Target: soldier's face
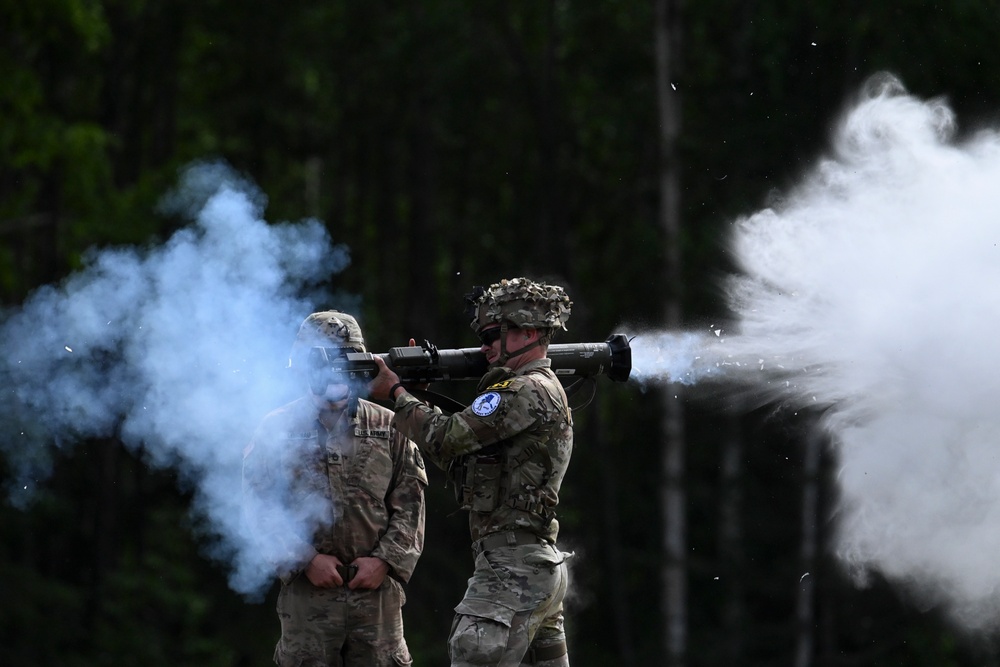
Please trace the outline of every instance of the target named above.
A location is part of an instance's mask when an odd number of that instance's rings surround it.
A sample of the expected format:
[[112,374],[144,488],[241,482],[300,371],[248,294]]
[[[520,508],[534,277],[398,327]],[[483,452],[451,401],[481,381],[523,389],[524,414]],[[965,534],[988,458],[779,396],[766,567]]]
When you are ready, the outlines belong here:
[[482,329],[478,335],[482,345],[483,351],[491,347],[494,343],[498,341],[501,335],[501,328],[499,324]]
[[[479,335],[481,342],[481,351],[485,354],[488,364],[492,365],[501,355],[501,328],[499,324],[494,326],[487,327],[480,331]],[[509,327],[506,334],[506,352],[511,353],[516,352],[530,343],[535,332],[531,330],[524,330],[514,327]]]
[[349,392],[349,385],[337,384],[328,385],[324,394],[318,395],[312,395],[314,401],[319,408],[333,410],[340,409],[345,405]]
[[500,356],[500,345],[501,329],[499,325],[483,328],[479,333],[479,337],[481,342],[481,350],[485,355],[488,363],[492,365],[495,360]]

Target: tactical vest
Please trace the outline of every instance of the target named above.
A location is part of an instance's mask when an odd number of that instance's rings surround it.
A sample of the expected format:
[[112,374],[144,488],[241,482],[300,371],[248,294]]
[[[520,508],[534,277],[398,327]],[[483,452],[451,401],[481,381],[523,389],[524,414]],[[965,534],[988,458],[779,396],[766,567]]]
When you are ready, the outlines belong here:
[[[476,452],[456,459],[449,468],[450,477],[455,486],[456,498],[461,509],[482,513],[491,513],[504,506],[538,515],[546,526],[555,516],[555,491],[547,497],[545,493],[553,476],[558,436],[561,429],[570,428],[571,416],[567,399],[561,385],[557,382],[539,384],[545,391],[554,417],[543,426],[545,433],[519,434],[509,439],[495,443]],[[540,466],[542,473],[538,485],[527,485],[519,473],[523,467],[532,463]],[[480,383],[480,391],[515,374],[508,369],[494,369],[505,373],[489,373]]]

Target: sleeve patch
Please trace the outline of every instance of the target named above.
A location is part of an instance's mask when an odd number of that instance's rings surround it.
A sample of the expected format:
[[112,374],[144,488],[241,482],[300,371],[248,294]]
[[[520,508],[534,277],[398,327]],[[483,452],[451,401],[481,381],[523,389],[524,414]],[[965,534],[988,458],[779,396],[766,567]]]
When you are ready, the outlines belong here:
[[499,406],[501,399],[500,394],[495,391],[489,391],[476,398],[472,405],[472,410],[477,416],[484,417],[488,416],[494,413]]

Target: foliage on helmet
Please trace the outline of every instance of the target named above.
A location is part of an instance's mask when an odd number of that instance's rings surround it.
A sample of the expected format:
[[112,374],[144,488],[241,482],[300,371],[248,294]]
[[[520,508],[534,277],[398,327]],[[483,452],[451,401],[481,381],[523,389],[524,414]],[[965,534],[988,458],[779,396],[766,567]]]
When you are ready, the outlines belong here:
[[349,347],[358,352],[367,352],[361,329],[357,321],[353,316],[339,311],[332,310],[313,313],[306,318],[300,326],[293,347],[290,361],[293,366],[299,365],[311,347]]
[[523,277],[502,280],[483,290],[474,292],[472,328],[477,331],[488,324],[506,321],[515,326],[525,329],[565,329],[571,311],[572,303],[561,286],[536,282]]

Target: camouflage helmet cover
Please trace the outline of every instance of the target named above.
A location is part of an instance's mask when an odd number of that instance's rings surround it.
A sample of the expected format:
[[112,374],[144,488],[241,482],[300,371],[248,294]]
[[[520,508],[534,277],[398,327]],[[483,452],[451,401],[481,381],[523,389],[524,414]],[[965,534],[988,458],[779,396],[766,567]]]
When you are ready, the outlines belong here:
[[491,285],[475,298],[472,304],[473,318],[470,325],[477,332],[488,324],[506,321],[522,329],[565,329],[571,311],[572,303],[561,286],[541,283],[522,277],[502,280]]
[[312,347],[334,345],[340,347],[349,347],[359,352],[367,352],[361,329],[356,319],[350,315],[339,311],[331,310],[314,313],[308,316],[300,326],[293,347],[292,353],[293,365],[295,358],[308,353],[308,349]]

